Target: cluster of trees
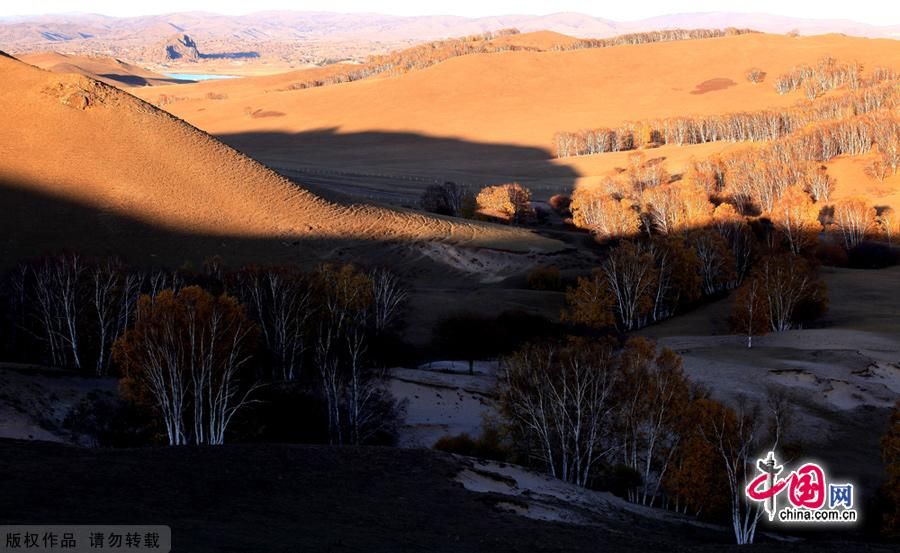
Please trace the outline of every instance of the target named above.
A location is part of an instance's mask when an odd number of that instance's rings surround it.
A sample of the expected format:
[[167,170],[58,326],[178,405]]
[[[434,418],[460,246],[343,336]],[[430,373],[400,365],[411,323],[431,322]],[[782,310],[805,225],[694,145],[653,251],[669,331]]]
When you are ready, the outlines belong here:
[[538,50],[535,48],[492,42],[494,38],[519,34],[518,29],[508,28],[468,36],[429,42],[386,54],[369,56],[364,63],[354,66],[348,66],[346,70],[334,72],[326,76],[292,83],[286,89],[291,90],[313,88],[360,80],[382,74],[397,75],[420,69],[426,68],[451,58],[473,54],[507,51]]
[[352,266],[324,265],[309,273],[293,267],[247,267],[227,272],[219,260],[210,260],[201,271],[143,271],[130,268],[116,259],[87,260],[76,254],[65,254],[22,264],[8,276],[3,297],[3,334],[11,339],[3,344],[7,358],[68,368],[103,376],[116,369],[128,399],[156,414],[170,444],[219,444],[236,412],[245,406],[260,383],[301,385],[316,389],[326,407],[330,443],[361,443],[390,434],[400,408],[383,387],[379,355],[382,341],[392,341],[408,293],[394,274],[381,269],[364,271]]
[[[816,276],[814,264],[805,259],[814,256],[819,234],[823,229],[822,202],[814,202],[808,191],[797,185],[788,186],[761,217],[746,217],[731,203],[714,204],[700,180],[690,175],[681,180],[627,193],[623,187],[612,193],[599,189],[578,189],[571,201],[574,224],[591,230],[597,238],[613,243],[607,256],[589,276],[581,277],[567,292],[567,307],[563,316],[568,322],[595,329],[615,328],[623,333],[669,317],[705,297],[714,296],[742,285],[735,312],[735,329],[750,336],[797,327],[821,315],[827,304],[824,286]],[[847,249],[851,251],[883,227],[882,236],[891,236],[897,223],[892,209],[878,211],[863,199],[848,198],[827,206],[832,221],[826,221],[840,234]]]
[[235,298],[225,295],[215,296],[197,286],[189,286],[177,291],[166,288],[154,296],[142,295],[138,302],[133,323],[113,347],[113,356],[122,372],[122,387],[126,396],[138,403],[146,403],[153,406],[161,419],[170,445],[201,444],[217,445],[224,443],[226,429],[237,411],[246,404],[256,385],[241,386],[240,375],[251,359],[256,328]]
[[557,478],[582,486],[590,486],[607,467],[621,467],[633,477],[624,491],[629,500],[651,506],[665,506],[684,512],[726,515],[732,524],[738,543],[752,543],[762,510],[743,495],[744,482],[754,471],[755,455],[766,447],[784,446],[788,403],[772,392],[763,406],[740,401],[734,409],[710,399],[707,392],[693,385],[683,373],[681,358],[667,348],[658,352],[655,344],[642,338],[631,338],[621,346],[611,340],[570,339],[566,342],[526,346],[507,359],[500,383],[501,408],[516,448]]
[[603,186],[579,188],[572,194],[570,208],[574,225],[591,231],[600,240],[681,233],[700,228],[717,228],[724,239],[734,241],[733,228],[739,228],[743,216],[761,216],[771,223],[790,251],[797,254],[815,244],[822,230],[832,230],[839,234],[846,248],[851,250],[867,239],[878,235],[890,243],[897,234],[898,222],[893,210],[883,206],[877,209],[863,198],[845,198],[834,203],[831,198],[835,183],[823,163],[839,155],[862,155],[877,147],[878,159],[888,167],[900,167],[900,120],[881,113],[822,124],[765,145],[693,162],[689,170],[674,181],[661,162],[662,158],[647,160],[641,152],[629,156],[628,165],[615,176],[606,179]]
[[[627,332],[670,317],[688,308],[704,297],[715,296],[739,286],[749,274],[755,278],[756,273],[751,271],[751,260],[756,256],[755,265],[767,266],[780,256],[775,253],[759,253],[751,227],[741,219],[722,216],[710,227],[670,236],[655,236],[649,239],[622,241],[608,251],[608,255],[590,275],[578,278],[575,286],[568,288],[563,319],[569,323],[597,330],[615,329],[621,332]],[[767,280],[759,292],[760,298],[774,301],[787,279],[803,275],[808,284],[794,299],[785,322],[772,323],[772,330],[785,330],[821,314],[825,304],[824,291],[812,268],[803,269],[803,259],[797,259],[798,269],[792,274],[777,273]],[[801,310],[797,305],[808,306]],[[773,311],[772,317],[781,314]]]
[[732,153],[715,162],[719,166],[715,181],[717,186],[712,192],[728,198],[746,214],[756,211],[771,212],[777,202],[790,186],[800,186],[817,202],[829,202],[834,183],[821,164],[841,155],[857,156],[867,154],[873,147],[877,147],[878,161],[894,174],[900,166],[900,121],[885,112],[821,124],[758,148],[754,148]]
[[420,206],[423,210],[443,215],[471,218],[477,209],[476,198],[467,186],[448,181],[441,184],[430,185],[423,192],[420,198]]
[[435,41],[384,55],[370,56],[366,64],[383,69],[383,71],[393,75],[426,68],[451,58],[465,55],[506,51],[537,50],[535,48],[492,42],[496,38],[519,34],[518,29],[508,28],[496,31],[456,38]]
[[751,29],[735,28],[730,27],[723,29],[677,29],[653,31],[625,34],[603,39],[582,39],[566,44],[555,45],[552,49],[556,51],[597,48],[604,48],[623,45],[645,44],[650,43],[689,40],[714,38],[732,36],[759,32]]
[[517,183],[509,183],[493,186],[487,186],[478,193],[476,200],[479,211],[488,215],[498,215],[514,223],[518,223],[535,213],[531,203],[531,194],[528,189]]
[[3,345],[7,358],[74,369],[98,376],[107,376],[110,372],[111,346],[133,321],[139,297],[143,293],[155,295],[165,288],[173,286],[173,280],[179,276],[163,272],[140,272],[131,270],[117,259],[89,260],[77,254],[63,254],[21,264],[8,274],[3,289],[4,334],[10,338]]
[[753,335],[763,335],[771,331],[778,332],[794,328],[821,315],[827,307],[827,297],[825,285],[816,275],[814,267],[803,258],[787,254],[776,254],[761,258],[755,265],[750,275],[738,291],[734,306],[732,320],[733,330],[747,334],[747,347],[751,348]]
[[714,208],[709,198],[718,188],[718,182],[725,177],[714,173],[720,169],[713,164],[697,163],[693,174],[674,182],[665,169],[661,158],[646,161],[642,153],[636,153],[629,156],[628,168],[621,171],[617,178],[607,178],[603,187],[585,187],[576,189],[571,198],[570,208],[575,226],[590,230],[600,240],[634,237],[642,232],[668,235],[707,225],[712,221]]
[[847,84],[850,88],[857,89],[862,83],[862,65],[858,62],[840,63],[830,55],[819,59],[815,67],[803,65],[794,68],[778,77],[774,84],[776,91],[783,95],[802,87],[807,98],[811,100],[826,92]]
[[[320,87],[359,80],[382,74],[397,75],[429,67],[448,59],[465,55],[509,51],[542,51],[538,47],[523,46],[493,41],[499,37],[520,34],[516,28],[510,28],[457,38],[434,41],[381,55],[370,56],[364,63],[320,77],[292,83],[286,89],[291,90]],[[590,48],[602,48],[627,44],[640,44],[654,42],[710,38],[755,32],[750,29],[721,29],[668,30],[627,34],[605,39],[586,39],[567,44],[554,45],[551,49],[557,51]]]
[[823,98],[785,110],[765,110],[704,116],[678,117],[629,123],[617,128],[601,128],[570,132],[557,132],[552,140],[557,157],[579,156],[630,150],[667,144],[686,145],[720,141],[738,142],[745,141],[769,141],[778,139],[825,121],[872,113],[881,110],[888,112],[900,105],[900,91],[895,80],[888,83],[864,88],[838,97]]

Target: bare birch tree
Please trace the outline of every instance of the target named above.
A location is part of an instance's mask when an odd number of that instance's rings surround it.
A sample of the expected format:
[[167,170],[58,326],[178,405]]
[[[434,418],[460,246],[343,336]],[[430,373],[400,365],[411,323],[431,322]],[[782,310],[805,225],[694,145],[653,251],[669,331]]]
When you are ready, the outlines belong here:
[[265,346],[272,358],[272,378],[284,381],[291,381],[300,376],[307,344],[307,332],[313,311],[311,287],[304,276],[299,270],[289,267],[264,267],[249,266],[236,273],[236,286],[240,296],[249,309],[251,317],[258,323]]
[[408,297],[408,292],[398,277],[386,269],[382,268],[376,268],[369,273],[372,282],[373,292],[373,322],[375,331],[379,333],[383,332],[391,326],[400,316],[401,310]]
[[603,345],[585,343],[569,347],[545,346],[527,347],[510,358],[505,364],[506,368],[501,378],[501,399],[504,411],[538,452],[536,456],[543,462],[550,474],[567,482],[582,486],[588,485],[595,465],[608,452],[607,435],[614,405],[613,394],[616,378],[611,359],[611,350]]

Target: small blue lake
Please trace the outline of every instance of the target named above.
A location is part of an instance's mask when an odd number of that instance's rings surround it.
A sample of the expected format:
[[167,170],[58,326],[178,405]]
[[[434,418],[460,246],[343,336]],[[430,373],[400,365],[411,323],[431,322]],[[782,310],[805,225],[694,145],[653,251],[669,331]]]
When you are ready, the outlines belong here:
[[195,81],[227,79],[238,78],[237,75],[206,74],[178,73],[164,73],[165,76],[177,79],[191,80]]

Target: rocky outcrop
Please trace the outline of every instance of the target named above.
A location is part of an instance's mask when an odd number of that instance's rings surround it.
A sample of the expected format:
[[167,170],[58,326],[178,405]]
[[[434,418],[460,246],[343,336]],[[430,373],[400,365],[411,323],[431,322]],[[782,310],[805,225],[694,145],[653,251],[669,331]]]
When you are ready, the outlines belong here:
[[198,60],[201,56],[196,43],[188,34],[179,34],[169,39],[165,44],[165,56],[166,60],[172,61],[176,60],[181,61],[193,61]]

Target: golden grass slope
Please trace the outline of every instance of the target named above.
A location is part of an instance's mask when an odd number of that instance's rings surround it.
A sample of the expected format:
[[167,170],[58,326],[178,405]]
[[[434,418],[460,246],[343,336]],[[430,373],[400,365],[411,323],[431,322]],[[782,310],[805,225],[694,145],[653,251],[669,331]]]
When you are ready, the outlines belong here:
[[[841,61],[860,61],[867,72],[878,66],[900,69],[900,41],[831,35],[800,37],[764,34],[566,51],[516,51],[460,56],[425,69],[394,77],[384,77],[303,90],[285,90],[283,85],[302,74],[253,78],[134,90],[136,94],[154,103],[163,93],[179,98],[164,108],[234,145],[262,162],[284,169],[336,168],[374,175],[413,175],[431,178],[447,178],[476,185],[518,180],[531,187],[539,198],[601,180],[625,156],[553,159],[552,142],[554,132],[616,125],[641,119],[724,113],[790,106],[804,99],[801,90],[780,96],[772,86],[776,77],[800,64],[814,64],[824,56],[832,56]],[[691,155],[713,153],[736,145],[719,144],[687,151],[677,148],[647,156],[664,155],[678,165],[669,170],[677,173]],[[562,38],[552,33],[527,33],[502,39],[545,47]],[[746,70],[756,66],[768,75],[757,85],[746,80]],[[476,146],[460,151],[448,147],[447,140]],[[480,145],[511,146],[501,150]],[[227,99],[209,99],[222,92]],[[273,117],[253,117],[256,111]]]
[[[557,249],[559,244],[524,231],[495,226],[456,221],[369,206],[329,203],[191,126],[119,90],[79,75],[50,73],[5,56],[0,56],[0,71],[5,85],[0,89],[0,190],[6,195],[39,197],[104,214],[117,221],[124,217],[147,226],[184,236],[214,236],[251,240],[368,242],[441,241],[454,245],[494,247],[522,251]],[[29,228],[2,228],[9,244],[27,242],[30,236],[44,236],[49,226],[72,238],[57,244],[32,243],[34,255],[73,246],[83,225],[72,207],[68,221],[65,210],[55,210],[61,220],[49,219],[39,212],[15,220]],[[114,224],[107,229],[102,216],[87,232],[112,239],[118,231]]]
[[177,80],[166,76],[111,57],[79,55],[54,52],[39,52],[21,55],[17,58],[32,65],[58,73],[74,73],[89,77],[117,87],[153,86],[157,85],[174,84]]
[[[739,36],[557,52],[514,51],[456,57],[432,67],[391,78],[373,79],[306,90],[274,91],[251,78],[224,83],[205,83],[168,89],[185,99],[166,108],[214,135],[264,129],[299,131],[337,127],[343,132],[378,131],[409,132],[479,141],[549,148],[555,131],[615,125],[632,120],[680,115],[711,114],[791,105],[803,97],[799,92],[780,97],[771,85],[776,76],[801,63],[813,64],[827,54],[846,61],[857,59],[868,67],[889,66],[900,68],[900,41],[864,39],[835,35],[793,38],[779,35],[753,34]],[[285,113],[285,117],[269,121],[250,120],[243,114],[246,106]],[[753,84],[745,79],[745,71],[757,66],[768,74],[765,83]],[[230,99],[213,104],[205,100],[205,93],[226,86]],[[151,102],[163,89],[135,91]],[[706,82],[722,83],[731,80],[734,84],[709,87]],[[527,34],[510,39],[528,40]]]

